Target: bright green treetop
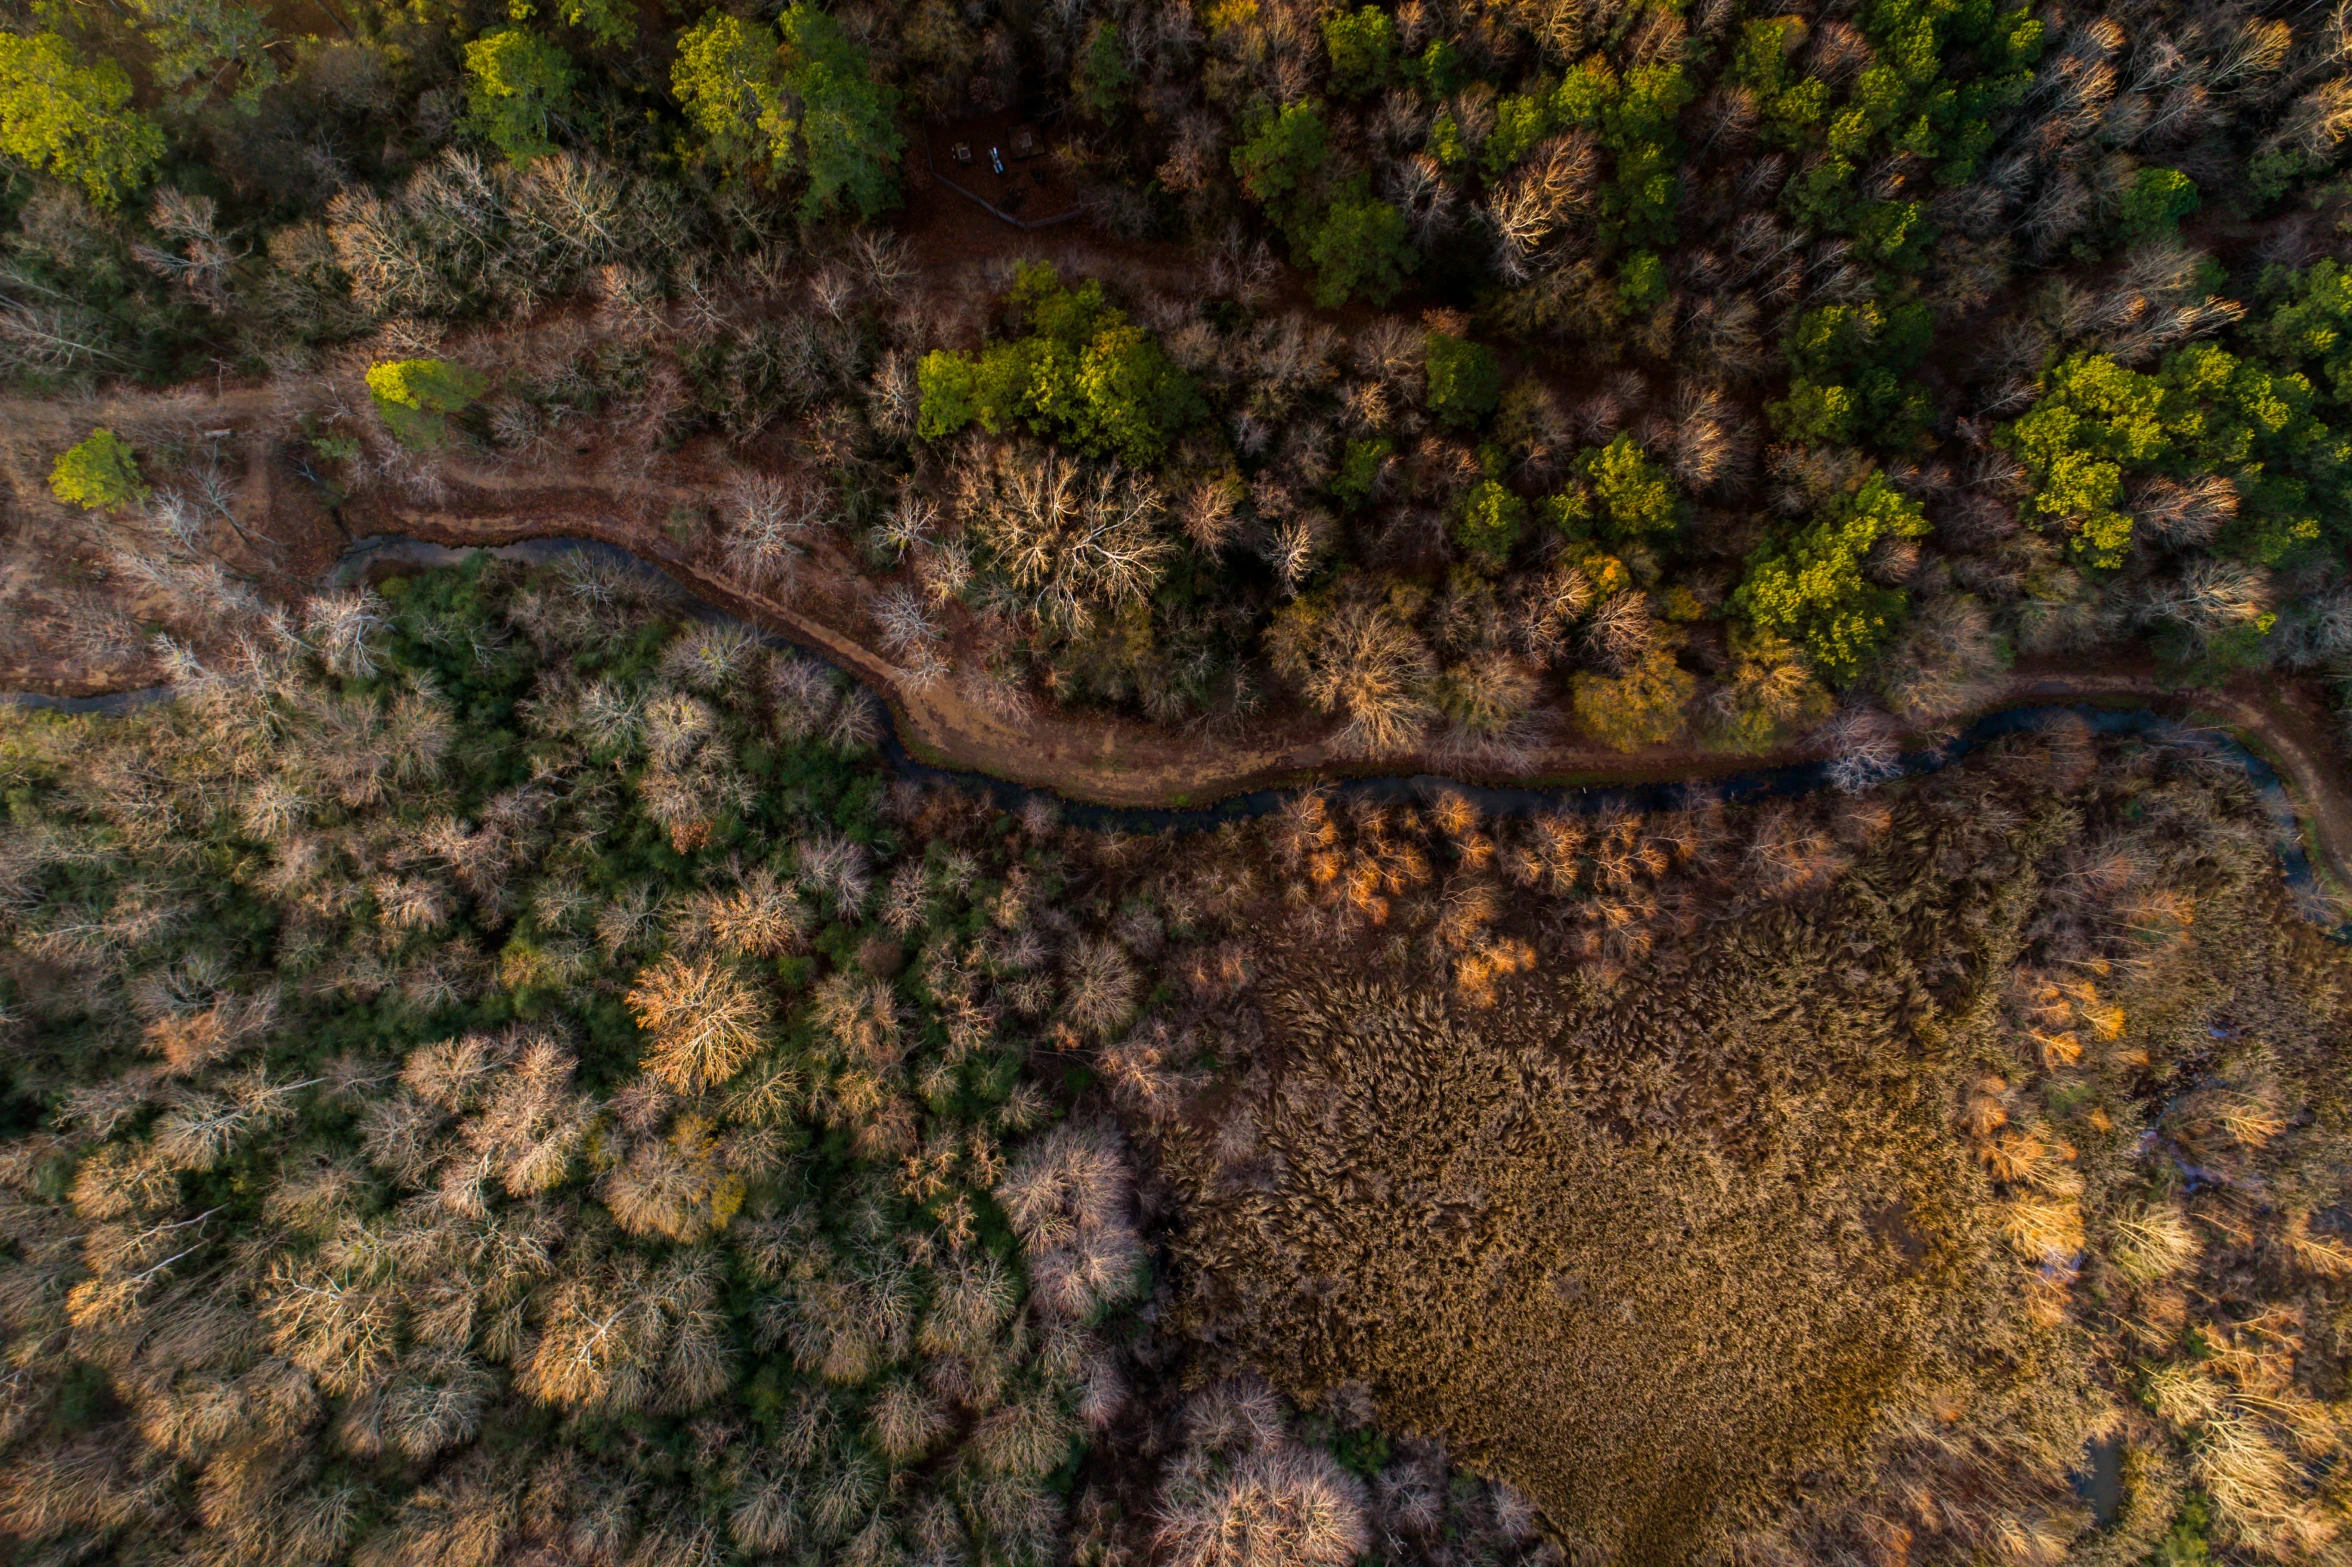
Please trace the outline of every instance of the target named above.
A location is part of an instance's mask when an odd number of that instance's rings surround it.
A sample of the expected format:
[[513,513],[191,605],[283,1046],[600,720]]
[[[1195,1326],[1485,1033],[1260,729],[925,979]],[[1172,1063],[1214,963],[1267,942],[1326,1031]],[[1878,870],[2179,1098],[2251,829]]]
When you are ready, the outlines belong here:
[[1377,305],[1386,304],[1403,284],[1404,274],[1416,268],[1419,259],[1407,242],[1407,221],[1397,209],[1373,196],[1360,175],[1331,204],[1303,240],[1301,258],[1315,272],[1314,301],[1324,308],[1335,308],[1355,296]]
[[784,11],[776,31],[715,11],[681,37],[672,85],[715,161],[739,172],[763,167],[772,174],[805,173],[810,185],[801,203],[802,216],[812,218],[846,205],[868,219],[897,202],[895,165],[905,145],[894,121],[899,94],[873,79],[867,56],[826,13],[802,2]]
[[1798,313],[1784,337],[1783,351],[1792,373],[1787,398],[1766,405],[1776,433],[1785,439],[1816,444],[1867,443],[1898,447],[1913,441],[1928,419],[1928,397],[1910,373],[1925,355],[1932,330],[1929,311],[1915,302],[1884,309],[1875,303],[1829,305]]
[[462,412],[486,389],[483,377],[463,366],[443,360],[415,359],[377,363],[368,370],[365,381],[378,404],[390,404],[424,412],[451,414]]
[[1153,340],[1107,300],[1097,280],[1066,288],[1050,263],[1022,265],[1010,295],[1011,317],[1026,334],[991,344],[977,356],[939,350],[925,356],[917,371],[921,398],[917,432],[933,440],[977,422],[993,435],[1018,422],[1098,456],[1112,456],[1144,468],[1163,457],[1174,437],[1204,409],[1196,386]]
[[449,438],[445,417],[463,412],[488,388],[484,377],[464,366],[441,360],[413,359],[378,363],[370,368],[365,378],[379,414],[388,429],[405,444],[426,448],[439,446]]
[[109,429],[101,427],[57,458],[50,479],[51,492],[61,501],[91,510],[139,501],[148,494],[132,449]]
[[1330,88],[1341,95],[1358,95],[1383,85],[1390,75],[1399,51],[1399,36],[1393,17],[1379,7],[1367,5],[1352,12],[1340,11],[1324,18],[1321,27],[1330,64]]
[[1758,629],[1788,636],[1801,644],[1824,677],[1839,682],[1850,681],[1907,611],[1907,599],[1901,591],[1873,586],[1861,576],[1864,560],[1880,539],[1919,537],[1930,531],[1920,508],[1876,474],[1854,494],[1837,498],[1817,511],[1812,521],[1791,537],[1764,546],[1750,561],[1747,577],[1731,595],[1731,607]]
[[2121,506],[2127,477],[2136,472],[2229,477],[2243,502],[2229,542],[2238,551],[2272,565],[2323,537],[2322,515],[2339,516],[2352,496],[2352,443],[2314,415],[2315,389],[2301,373],[2277,374],[2211,344],[2199,344],[2168,355],[2154,376],[2136,372],[2103,355],[2077,354],[2046,373],[2036,405],[1996,436],[2024,464],[2035,488],[2026,513],[2070,532],[2076,553],[2098,568],[2119,567],[2132,538],[2132,518]]
[[1524,529],[1527,513],[1526,502],[1491,477],[1470,488],[1453,523],[1452,533],[1456,541],[1476,559],[1497,570],[1506,563]]
[[[637,29],[636,9],[630,0],[561,0],[555,10],[564,22],[585,32],[597,46],[608,48],[624,47],[635,40]],[[508,13],[511,19],[518,22],[530,19],[538,10],[533,0],[509,0]]]
[[1311,101],[1292,104],[1275,113],[1263,113],[1247,126],[1245,139],[1231,152],[1231,163],[1245,194],[1286,226],[1304,214],[1303,204],[1328,154],[1328,134],[1317,104]]
[[766,162],[781,167],[788,155],[790,119],[782,104],[779,59],[773,32],[724,11],[714,11],[681,36],[672,74],[672,86],[711,157],[727,168],[742,169]]
[[82,188],[96,201],[109,207],[142,184],[166,147],[159,127],[128,107],[133,93],[130,79],[117,63],[102,58],[86,66],[77,63],[71,45],[53,33],[22,35],[0,32],[0,153]]
[[1619,433],[1607,447],[1586,452],[1578,464],[1606,537],[1619,542],[1643,539],[1670,533],[1682,522],[1682,505],[1669,475],[1629,433]]
[[1548,120],[1557,125],[1591,130],[1614,158],[1613,174],[1600,193],[1603,237],[1647,246],[1671,241],[1681,153],[1675,120],[1697,91],[1679,64],[1638,65],[1621,76],[1597,53],[1587,57],[1568,72],[1552,98]]
[[2134,242],[2172,233],[2182,218],[2196,211],[2202,201],[2198,187],[2186,174],[2170,168],[2146,167],[2139,169],[2118,197],[2118,224],[2125,242]]
[[504,26],[488,32],[464,46],[467,75],[467,126],[496,145],[510,161],[521,167],[553,150],[549,131],[567,104],[576,76],[568,56],[557,46],[520,26]]

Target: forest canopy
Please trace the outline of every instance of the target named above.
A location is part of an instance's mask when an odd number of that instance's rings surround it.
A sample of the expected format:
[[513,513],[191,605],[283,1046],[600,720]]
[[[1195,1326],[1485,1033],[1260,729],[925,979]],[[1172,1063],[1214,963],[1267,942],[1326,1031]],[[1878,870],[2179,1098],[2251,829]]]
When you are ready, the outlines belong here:
[[0,39],[0,1149],[0,1559],[321,1567],[2163,1567],[2337,1563],[2352,1552],[2352,1186],[2343,915],[2352,686],[2352,23],[2342,8],[2186,0],[815,1],[736,9],[596,0],[126,0],[19,9]]

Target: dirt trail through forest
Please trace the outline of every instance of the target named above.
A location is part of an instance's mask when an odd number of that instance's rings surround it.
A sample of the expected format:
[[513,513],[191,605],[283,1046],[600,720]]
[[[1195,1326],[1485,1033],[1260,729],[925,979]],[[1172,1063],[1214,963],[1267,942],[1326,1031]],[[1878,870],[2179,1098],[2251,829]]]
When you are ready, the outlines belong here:
[[[1760,755],[1730,755],[1693,746],[1661,746],[1628,753],[1586,745],[1541,745],[1518,754],[1508,772],[1422,751],[1346,758],[1322,737],[1279,734],[1239,738],[1164,731],[1120,720],[1037,707],[1007,718],[966,697],[952,680],[919,681],[854,635],[791,604],[732,582],[645,524],[630,521],[594,490],[517,487],[510,495],[485,488],[463,509],[431,509],[378,500],[344,509],[356,536],[400,533],[447,546],[499,545],[552,537],[587,538],[617,546],[656,565],[709,603],[817,651],[871,685],[891,706],[910,752],[940,765],[1049,789],[1072,800],[1119,806],[1199,806],[1251,790],[1334,777],[1435,774],[1488,784],[1656,782],[1723,777],[1814,759],[1819,752],[1795,747]],[[2018,671],[1975,710],[1979,714],[2022,705],[2082,702],[2157,706],[2237,733],[2267,758],[2287,781],[2313,854],[2340,887],[2352,888],[2352,802],[2336,747],[2307,693],[2251,679],[2220,690],[2176,691],[2148,669],[2111,666]]]
[[[1006,712],[977,699],[954,678],[920,682],[861,636],[866,588],[844,566],[812,573],[790,600],[745,586],[670,536],[658,518],[708,504],[704,488],[606,472],[578,480],[541,466],[444,461],[442,498],[426,502],[377,489],[326,513],[260,451],[251,451],[245,503],[266,516],[245,517],[293,558],[318,564],[366,538],[400,534],[449,546],[495,546],[545,538],[584,538],[616,546],[658,567],[706,602],[820,653],[875,689],[891,705],[909,752],[938,765],[1050,789],[1070,800],[1116,806],[1203,806],[1246,791],[1331,778],[1431,774],[1491,785],[1652,783],[1725,777],[1816,759],[1821,753],[1798,746],[1759,755],[1731,755],[1688,744],[1619,752],[1589,745],[1539,742],[1496,761],[1424,751],[1348,757],[1307,725],[1261,725],[1256,733],[1204,734],[1037,706]],[[2234,731],[2268,758],[2288,783],[2312,852],[2340,891],[2352,890],[2352,787],[2324,705],[2313,693],[2266,677],[2249,677],[2220,690],[2177,691],[2148,666],[2118,658],[2060,668],[2021,669],[1988,695],[1969,716],[2030,704],[2085,702],[2153,706]],[[268,423],[274,401],[268,389],[244,387],[171,396],[183,418],[243,426]],[[23,439],[50,450],[104,406],[6,400],[0,409]],[[18,520],[25,518],[28,484],[16,478]]]

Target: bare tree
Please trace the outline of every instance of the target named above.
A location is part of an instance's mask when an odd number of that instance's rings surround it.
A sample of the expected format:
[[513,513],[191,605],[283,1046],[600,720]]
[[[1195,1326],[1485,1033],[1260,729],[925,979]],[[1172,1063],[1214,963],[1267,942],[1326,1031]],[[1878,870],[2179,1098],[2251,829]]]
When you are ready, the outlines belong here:
[[784,477],[745,469],[731,476],[721,491],[721,513],[728,526],[725,550],[731,568],[740,572],[755,586],[772,586],[788,580],[795,562],[807,555],[807,537],[830,520],[831,498],[820,481],[802,473]]
[[169,187],[158,188],[150,210],[150,226],[178,248],[174,252],[143,243],[133,246],[134,258],[151,271],[179,285],[216,315],[232,308],[231,271],[243,253],[233,252],[216,231],[217,204],[210,196],[192,196]]

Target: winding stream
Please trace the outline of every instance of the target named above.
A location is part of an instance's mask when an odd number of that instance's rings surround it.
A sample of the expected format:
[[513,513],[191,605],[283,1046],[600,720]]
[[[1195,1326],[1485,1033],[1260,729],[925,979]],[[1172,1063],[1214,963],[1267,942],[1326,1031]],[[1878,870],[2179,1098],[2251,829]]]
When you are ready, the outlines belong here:
[[[2228,734],[2178,721],[2147,708],[2114,708],[2069,702],[2016,705],[1987,714],[1939,745],[1903,753],[1888,780],[1937,772],[1991,742],[2061,723],[2078,724],[2095,733],[2201,750],[2245,773],[2270,819],[2282,876],[2298,908],[2320,924],[2333,924],[2285,784],[2270,764]],[[1814,760],[1689,782],[1533,787],[1479,785],[1432,774],[1348,778],[1321,785],[1336,799],[1422,805],[1449,791],[1464,796],[1490,815],[1523,817],[1561,809],[1592,813],[1614,804],[1642,812],[1677,809],[1712,801],[1729,804],[1806,795],[1831,787],[1828,763]],[[984,794],[1000,809],[1014,810],[1040,798],[1052,803],[1063,821],[1104,832],[1150,833],[1208,830],[1271,812],[1301,792],[1295,788],[1253,790],[1201,807],[1111,806],[1071,800],[1045,788],[923,762],[907,752],[886,703],[881,749],[891,769],[903,776]],[[454,566],[478,553],[544,565],[574,555],[592,556],[662,582],[696,618],[716,623],[745,624],[700,600],[658,567],[616,546],[593,540],[555,537],[484,549],[451,547],[399,536],[365,539],[344,554],[322,579],[321,588],[347,586],[377,563]],[[0,693],[0,702],[71,713],[115,714],[171,696],[166,686],[90,697],[62,698],[32,693]],[[763,627],[747,626],[766,641],[837,668],[832,659]],[[2352,941],[2352,923],[2328,931],[2333,939]]]

